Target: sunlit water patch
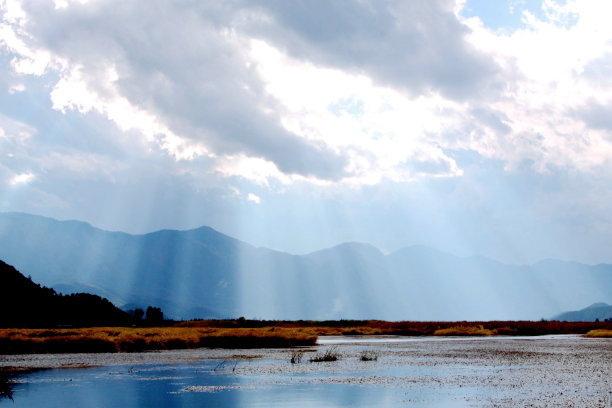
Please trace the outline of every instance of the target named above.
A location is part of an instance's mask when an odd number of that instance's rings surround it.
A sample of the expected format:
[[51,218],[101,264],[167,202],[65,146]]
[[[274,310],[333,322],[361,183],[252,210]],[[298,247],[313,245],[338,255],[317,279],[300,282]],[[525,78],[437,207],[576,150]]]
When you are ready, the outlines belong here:
[[100,367],[85,369],[57,369],[32,373],[20,379],[15,385],[11,407],[63,407],[70,406],[93,407],[193,407],[197,406],[240,407],[349,407],[395,406],[403,401],[424,402],[436,402],[436,406],[446,406],[445,399],[453,402],[452,406],[457,406],[457,395],[444,395],[434,388],[425,388],[408,392],[396,386],[388,387],[388,381],[397,382],[393,377],[383,378],[372,372],[363,373],[364,377],[347,374],[343,375],[322,370],[317,373],[297,372],[292,376],[266,374],[247,374],[226,369],[222,372],[216,372],[218,362],[213,361],[199,364],[148,366],[134,368],[120,367]]

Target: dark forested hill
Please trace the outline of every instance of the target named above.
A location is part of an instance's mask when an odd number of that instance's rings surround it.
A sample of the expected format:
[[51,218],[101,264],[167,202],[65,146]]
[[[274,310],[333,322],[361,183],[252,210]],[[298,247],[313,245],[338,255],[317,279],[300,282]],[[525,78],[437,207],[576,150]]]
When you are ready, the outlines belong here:
[[37,284],[25,277],[12,266],[0,261],[0,327],[44,327],[67,326],[89,326],[122,325],[131,323],[132,319],[128,314],[117,308],[107,300],[94,295],[82,293],[67,295],[57,294],[54,290]]
[[185,231],[166,230],[140,235],[104,231],[82,222],[64,221],[24,214],[0,213],[0,258],[31,275],[34,280],[50,287],[83,290],[110,298],[123,308],[145,307],[151,303],[159,307],[171,318],[219,318],[243,316],[251,318],[282,319],[342,319],[436,320],[539,320],[598,301],[612,302],[612,265],[591,266],[578,263],[549,260],[530,265],[509,265],[482,257],[462,258],[426,247],[412,246],[386,255],[368,244],[347,243],[305,255],[294,255],[263,248],[257,248],[206,227]]

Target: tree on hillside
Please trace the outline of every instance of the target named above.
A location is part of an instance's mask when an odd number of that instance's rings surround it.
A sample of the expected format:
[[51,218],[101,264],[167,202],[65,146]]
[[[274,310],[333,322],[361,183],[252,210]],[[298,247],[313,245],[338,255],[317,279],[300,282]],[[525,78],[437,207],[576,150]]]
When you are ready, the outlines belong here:
[[156,307],[149,306],[146,311],[145,319],[150,323],[155,323],[164,321],[163,320],[163,313],[160,308]]
[[129,313],[136,321],[139,321],[143,319],[145,312],[140,308],[135,308],[137,309],[130,310]]

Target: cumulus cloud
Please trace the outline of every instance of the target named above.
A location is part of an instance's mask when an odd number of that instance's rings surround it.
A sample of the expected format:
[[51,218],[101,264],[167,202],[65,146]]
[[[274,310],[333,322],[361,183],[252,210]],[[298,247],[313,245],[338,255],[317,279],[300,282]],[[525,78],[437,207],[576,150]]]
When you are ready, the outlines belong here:
[[[354,1],[340,5],[324,1],[300,3],[269,0],[226,2],[186,2],[100,0],[96,1],[8,2],[3,5],[2,46],[8,51],[13,71],[22,75],[45,76],[52,85],[49,94],[54,109],[64,113],[99,114],[118,126],[117,138],[138,139],[140,148],[167,153],[177,161],[209,160],[208,170],[225,177],[241,177],[268,186],[271,179],[286,185],[300,180],[323,185],[337,183],[374,184],[386,179],[401,182],[423,177],[457,177],[464,173],[455,157],[457,151],[472,151],[484,157],[503,160],[508,171],[528,160],[536,171],[550,171],[551,166],[568,166],[587,171],[609,162],[609,125],[604,114],[611,101],[604,83],[609,79],[612,32],[599,11],[606,2],[544,1],[542,17],[523,11],[524,26],[511,32],[492,31],[476,17],[465,19],[459,13],[463,3],[447,0],[400,2]],[[21,83],[9,89],[24,92]]]
[[471,109],[472,123],[463,122],[464,136],[458,135],[452,139],[457,146],[475,151],[486,157],[504,160],[509,170],[529,160],[535,170],[543,172],[551,171],[558,166],[591,172],[601,166],[607,166],[612,158],[609,154],[611,146],[601,129],[606,127],[599,108],[610,101],[610,94],[602,79],[612,73],[606,56],[610,54],[612,31],[602,15],[602,11],[610,7],[609,2],[594,0],[578,2],[570,0],[566,2],[544,1],[543,16],[539,18],[527,11],[523,12],[524,26],[507,33],[490,30],[476,17],[464,20],[472,29],[469,39],[475,46],[495,59],[502,70],[505,86],[498,98],[488,100],[485,111],[480,105]]
[[581,119],[591,128],[603,130],[610,132],[612,131],[612,101],[608,104],[605,105],[593,100],[586,102],[585,106],[577,110],[576,114]]
[[20,39],[28,47],[12,47],[13,52],[26,56],[43,50],[53,56],[54,63],[47,64],[47,69],[56,68],[62,77],[53,90],[53,105],[58,109],[77,109],[83,113],[94,109],[105,114],[125,129],[135,128],[145,132],[150,139],[157,138],[162,146],[181,159],[206,154],[214,155],[243,154],[272,161],[284,173],[336,180],[343,174],[344,156],[327,148],[324,144],[315,145],[281,127],[274,113],[274,102],[262,91],[259,80],[245,55],[244,38],[233,30],[231,21],[235,16],[216,2],[192,3],[189,8],[174,3],[142,1],[116,4],[111,0],[69,5],[58,9],[47,3],[28,2],[22,7],[29,17],[21,26],[30,36]]
[[295,57],[319,64],[369,76],[379,83],[403,89],[415,95],[434,92],[456,99],[469,99],[490,91],[499,85],[496,78],[498,68],[493,60],[466,40],[470,29],[459,21],[455,12],[455,2],[451,0],[422,0],[406,2],[357,1],[340,4],[323,0],[307,2],[287,2],[280,0],[254,2],[271,19],[253,21],[250,28],[255,35],[265,38]]
[[[93,111],[103,114],[125,131],[136,130],[144,136],[146,142],[168,152],[179,160],[205,156],[218,159],[221,174],[233,172],[221,165],[238,157],[251,162],[258,161],[275,170],[267,177],[308,179],[314,182],[376,180],[393,173],[404,180],[412,177],[401,164],[414,153],[412,147],[391,164],[368,143],[340,144],[337,138],[346,136],[324,132],[351,132],[342,124],[329,124],[336,129],[297,126],[287,115],[287,101],[270,89],[275,85],[261,76],[269,62],[253,55],[253,41],[258,41],[303,66],[312,63],[315,70],[336,69],[340,76],[359,76],[373,82],[371,87],[396,87],[412,96],[442,94],[454,99],[471,97],[491,89],[498,69],[493,61],[465,40],[470,29],[457,19],[452,1],[400,3],[354,2],[340,8],[326,2],[288,5],[284,2],[194,2],[181,5],[159,1],[137,1],[119,4],[113,0],[89,2],[58,2],[54,4],[26,1],[19,7],[5,7],[4,31],[7,39],[4,45],[14,55],[12,68],[23,74],[41,75],[52,71],[59,76],[50,95],[54,108],[63,112],[74,110],[84,114]],[[298,100],[304,70],[299,69],[290,90]],[[352,95],[336,89],[332,102]],[[328,83],[317,83],[310,89],[324,93]],[[395,128],[386,138],[397,138]],[[365,128],[363,122],[353,126]]]

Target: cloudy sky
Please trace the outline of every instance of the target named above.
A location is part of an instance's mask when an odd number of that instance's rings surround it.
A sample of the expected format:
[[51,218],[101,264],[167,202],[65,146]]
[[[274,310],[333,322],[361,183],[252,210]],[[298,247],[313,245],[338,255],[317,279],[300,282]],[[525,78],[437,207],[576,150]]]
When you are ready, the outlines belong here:
[[593,263],[612,262],[612,29],[610,0],[464,0],[246,1],[80,0],[30,1],[2,0],[0,32],[0,211],[28,212],[63,219],[79,219],[105,229],[142,233],[164,228],[183,229],[206,225],[252,244],[300,254],[348,241],[368,242],[387,252],[409,245],[427,245],[462,256],[479,254],[519,264],[551,257]]

